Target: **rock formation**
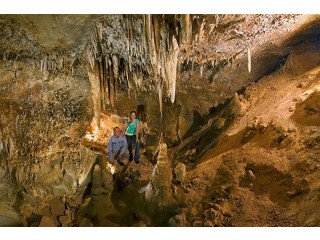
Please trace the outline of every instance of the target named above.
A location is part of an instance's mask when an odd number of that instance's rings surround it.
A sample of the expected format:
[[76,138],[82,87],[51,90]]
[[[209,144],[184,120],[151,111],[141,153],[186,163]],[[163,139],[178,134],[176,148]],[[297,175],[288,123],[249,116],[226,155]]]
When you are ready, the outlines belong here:
[[159,145],[159,152],[156,165],[155,166],[152,173],[150,183],[149,181],[148,185],[139,190],[139,194],[140,193],[144,194],[144,197],[150,212],[155,215],[162,214],[169,214],[175,211],[175,208],[177,208],[177,204],[172,194],[171,185],[172,177],[173,179],[171,165],[167,155],[167,145],[162,142]]
[[[319,226],[318,207],[319,121],[319,15],[177,15],[0,15],[0,225],[13,226],[263,226]],[[115,125],[122,129],[131,110],[136,110],[141,122],[141,165],[129,164],[123,167],[107,162],[106,145]],[[160,140],[159,151],[155,151]],[[138,192],[144,186],[142,193]]]

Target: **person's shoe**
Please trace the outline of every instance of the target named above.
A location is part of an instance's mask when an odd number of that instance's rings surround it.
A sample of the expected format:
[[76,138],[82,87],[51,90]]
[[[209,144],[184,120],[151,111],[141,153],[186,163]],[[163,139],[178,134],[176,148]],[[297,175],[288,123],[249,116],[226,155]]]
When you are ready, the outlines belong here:
[[138,164],[140,163],[140,160],[135,160],[135,163]]

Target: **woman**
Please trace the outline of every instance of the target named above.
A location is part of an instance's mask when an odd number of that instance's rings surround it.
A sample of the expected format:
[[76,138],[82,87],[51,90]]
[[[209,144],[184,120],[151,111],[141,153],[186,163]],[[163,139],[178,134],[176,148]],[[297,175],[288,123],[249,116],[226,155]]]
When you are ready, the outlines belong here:
[[[125,127],[125,134],[128,145],[129,155],[129,161],[132,162],[133,158],[136,164],[140,162],[140,157],[139,150],[140,146],[139,133],[139,120],[137,119],[137,115],[135,111],[131,111],[130,116],[130,121],[127,121]],[[133,156],[132,151],[133,143],[135,145],[135,149],[134,158]]]

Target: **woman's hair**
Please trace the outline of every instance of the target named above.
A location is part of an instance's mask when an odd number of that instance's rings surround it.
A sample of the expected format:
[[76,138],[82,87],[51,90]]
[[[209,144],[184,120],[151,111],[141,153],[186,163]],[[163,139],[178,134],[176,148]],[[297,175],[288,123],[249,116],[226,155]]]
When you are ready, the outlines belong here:
[[130,114],[130,119],[132,115],[132,112],[133,114],[134,112],[137,119],[137,115],[136,111],[131,111]]

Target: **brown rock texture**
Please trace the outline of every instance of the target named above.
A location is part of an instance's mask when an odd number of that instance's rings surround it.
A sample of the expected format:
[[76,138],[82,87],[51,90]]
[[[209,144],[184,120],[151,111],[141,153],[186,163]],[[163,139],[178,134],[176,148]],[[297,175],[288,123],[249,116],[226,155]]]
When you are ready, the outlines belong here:
[[[207,226],[319,226],[319,191],[320,89],[319,82],[320,72],[319,15],[246,15],[240,14],[118,15],[0,15],[0,226]],[[124,167],[108,161],[107,144],[115,126],[122,129],[132,110],[136,110],[140,123],[141,164],[127,162]]]

